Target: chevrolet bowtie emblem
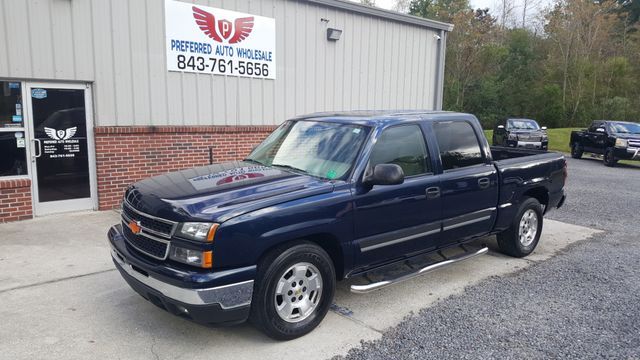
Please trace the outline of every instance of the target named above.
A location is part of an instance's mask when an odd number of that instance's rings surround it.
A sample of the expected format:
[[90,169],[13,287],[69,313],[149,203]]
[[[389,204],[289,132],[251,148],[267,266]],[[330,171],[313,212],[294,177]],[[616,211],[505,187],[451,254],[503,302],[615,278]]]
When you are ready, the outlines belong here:
[[131,231],[135,234],[139,234],[141,231],[141,223],[138,221],[133,221],[133,220],[129,222],[128,226]]

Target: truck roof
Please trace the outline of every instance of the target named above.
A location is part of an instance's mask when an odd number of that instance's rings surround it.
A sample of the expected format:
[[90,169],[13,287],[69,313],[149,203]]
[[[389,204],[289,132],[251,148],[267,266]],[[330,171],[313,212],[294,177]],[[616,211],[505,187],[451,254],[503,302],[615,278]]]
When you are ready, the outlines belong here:
[[360,111],[328,112],[321,112],[304,115],[293,118],[293,120],[315,119],[317,120],[355,124],[369,126],[373,126],[386,125],[411,120],[450,120],[459,119],[473,120],[477,119],[471,114],[446,111],[422,110],[364,110]]

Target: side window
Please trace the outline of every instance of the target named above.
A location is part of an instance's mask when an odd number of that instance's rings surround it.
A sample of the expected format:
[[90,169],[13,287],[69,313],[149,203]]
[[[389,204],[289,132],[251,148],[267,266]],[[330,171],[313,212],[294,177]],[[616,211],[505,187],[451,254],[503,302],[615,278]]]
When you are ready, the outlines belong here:
[[433,126],[440,151],[440,155],[444,171],[484,163],[484,161],[480,146],[474,130],[470,124],[464,121],[451,121],[447,122],[435,122]]
[[405,125],[403,126],[398,126],[387,129],[381,135],[373,149],[369,161],[369,166],[372,168],[379,164],[395,164],[400,166],[403,170],[405,176],[417,175],[431,172],[429,164],[427,151],[422,131],[418,125]]

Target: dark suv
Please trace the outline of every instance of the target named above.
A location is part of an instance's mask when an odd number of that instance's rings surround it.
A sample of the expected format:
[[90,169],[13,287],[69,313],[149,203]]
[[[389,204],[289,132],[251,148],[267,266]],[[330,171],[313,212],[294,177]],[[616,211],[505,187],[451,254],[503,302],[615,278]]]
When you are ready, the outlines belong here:
[[530,119],[508,118],[497,123],[494,129],[493,138],[493,146],[519,147],[534,148],[544,150],[548,150],[548,136],[546,132],[547,127],[540,127],[538,123],[534,120]]

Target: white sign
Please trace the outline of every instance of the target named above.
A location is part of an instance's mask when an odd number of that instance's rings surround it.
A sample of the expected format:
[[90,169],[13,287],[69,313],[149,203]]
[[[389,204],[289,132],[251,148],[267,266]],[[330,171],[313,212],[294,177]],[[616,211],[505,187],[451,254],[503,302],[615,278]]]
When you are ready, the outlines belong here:
[[276,75],[276,46],[275,19],[177,1],[165,0],[167,62],[169,71],[193,72],[232,76],[275,79]]

